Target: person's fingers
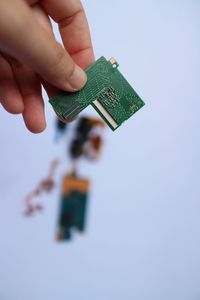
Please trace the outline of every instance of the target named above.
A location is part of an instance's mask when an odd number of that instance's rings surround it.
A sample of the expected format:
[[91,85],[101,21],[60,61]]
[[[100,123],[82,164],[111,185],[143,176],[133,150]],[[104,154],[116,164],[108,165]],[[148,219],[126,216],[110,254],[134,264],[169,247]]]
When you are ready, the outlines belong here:
[[20,93],[14,77],[13,72],[9,63],[0,53],[0,100],[3,107],[9,112],[14,114],[18,114],[22,113],[24,109],[24,105],[21,94]]
[[[32,10],[34,14],[36,19],[41,25],[44,29],[53,34],[52,27],[49,19],[47,14],[41,7],[37,2],[39,1],[35,0],[28,0],[29,4],[32,4]],[[46,82],[40,77],[40,81],[43,85],[47,93],[49,98],[51,98],[51,97],[59,92],[55,87]],[[76,118],[73,119],[69,121],[66,121],[58,116],[60,119],[62,121],[66,123],[74,121]]]
[[31,7],[32,12],[35,19],[47,32],[53,36],[53,30],[52,25],[50,21],[49,16],[47,14],[38,2],[39,1],[33,5]]
[[90,34],[88,24],[82,4],[79,0],[67,0],[69,1],[61,0],[41,0],[42,5],[46,11],[58,24],[61,35],[65,48],[69,53],[76,63],[83,68],[87,67],[94,62],[94,56]]
[[39,0],[26,0],[29,5],[33,5],[39,2]]
[[41,75],[46,80],[60,89],[71,91],[75,91],[83,87],[87,80],[85,72],[75,64],[70,56],[55,39],[52,34],[48,33],[41,25],[37,23],[28,4],[22,0],[14,1],[3,1],[1,5],[0,18],[0,48],[10,55],[30,66],[35,71]]
[[46,125],[44,110],[44,105],[42,97],[41,89],[41,85],[36,75],[29,67],[18,62],[13,60],[12,64],[12,68],[19,88],[24,102],[24,107],[23,116],[26,126],[31,132],[36,133],[42,132],[45,129]]

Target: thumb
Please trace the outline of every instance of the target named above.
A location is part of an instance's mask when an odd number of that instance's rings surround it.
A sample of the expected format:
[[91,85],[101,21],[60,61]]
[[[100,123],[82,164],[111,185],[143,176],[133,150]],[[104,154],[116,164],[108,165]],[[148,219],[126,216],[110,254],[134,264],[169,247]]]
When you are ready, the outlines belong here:
[[[0,49],[10,55],[22,62],[28,65],[46,81],[60,89],[68,91],[76,91],[82,88],[85,84],[87,79],[84,71],[78,66],[74,62],[68,53],[55,39],[52,33],[47,31],[35,21],[30,8],[22,1],[10,1],[9,6],[15,6],[17,3],[17,7],[12,7],[8,9],[5,4],[1,9],[0,16]],[[18,14],[15,13],[17,10]]]

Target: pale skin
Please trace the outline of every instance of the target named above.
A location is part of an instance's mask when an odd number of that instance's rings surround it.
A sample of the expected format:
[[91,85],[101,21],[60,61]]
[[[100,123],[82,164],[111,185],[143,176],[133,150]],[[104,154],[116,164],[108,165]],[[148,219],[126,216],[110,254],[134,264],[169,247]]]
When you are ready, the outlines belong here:
[[[31,132],[36,133],[42,132],[46,126],[44,110],[44,103],[42,98],[41,87],[43,85],[49,97],[55,94],[58,89],[69,91],[76,91],[81,89],[85,85],[87,78],[83,70],[87,67],[94,61],[94,57],[88,24],[81,2],[78,0],[0,0],[0,102],[5,110],[13,114],[22,114],[26,126]],[[57,23],[64,47],[61,46],[55,39],[49,19],[50,16]]]

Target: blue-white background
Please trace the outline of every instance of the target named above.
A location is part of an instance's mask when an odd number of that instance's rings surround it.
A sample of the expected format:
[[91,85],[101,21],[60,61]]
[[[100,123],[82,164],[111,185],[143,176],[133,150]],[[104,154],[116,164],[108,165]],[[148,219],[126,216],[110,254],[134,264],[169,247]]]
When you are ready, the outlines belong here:
[[60,168],[57,174],[57,186],[52,195],[40,198],[46,207],[44,213],[33,218],[26,219],[21,215],[24,208],[23,198],[47,173],[50,161],[56,156],[64,158],[65,144],[55,145],[53,141],[54,131],[54,115],[50,106],[46,105],[48,128],[43,134],[33,135],[26,131],[20,117],[8,115],[0,107],[0,288],[0,300],[53,300],[57,299],[86,300],[200,300],[200,104],[200,2],[196,0],[187,0],[150,1],[146,0],[100,1],[84,0],[85,6],[91,28],[96,57],[103,55],[107,57],[115,56],[120,64],[120,69],[145,101],[147,105],[114,134],[107,129],[103,157],[99,163],[90,165],[82,162],[81,169],[82,174],[93,177],[93,183],[88,214],[87,231],[83,236],[76,235],[71,243],[57,244],[54,239],[58,208]]

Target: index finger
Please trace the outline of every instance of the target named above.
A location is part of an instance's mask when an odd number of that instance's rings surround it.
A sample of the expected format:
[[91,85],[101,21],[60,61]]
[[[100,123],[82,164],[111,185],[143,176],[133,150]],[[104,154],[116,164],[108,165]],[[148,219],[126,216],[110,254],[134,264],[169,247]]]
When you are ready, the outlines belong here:
[[59,29],[63,43],[65,48],[74,60],[80,67],[85,68],[94,62],[94,56],[92,44],[87,19],[82,5],[79,0],[41,0],[41,3],[46,12],[51,16],[56,23],[58,23]]

